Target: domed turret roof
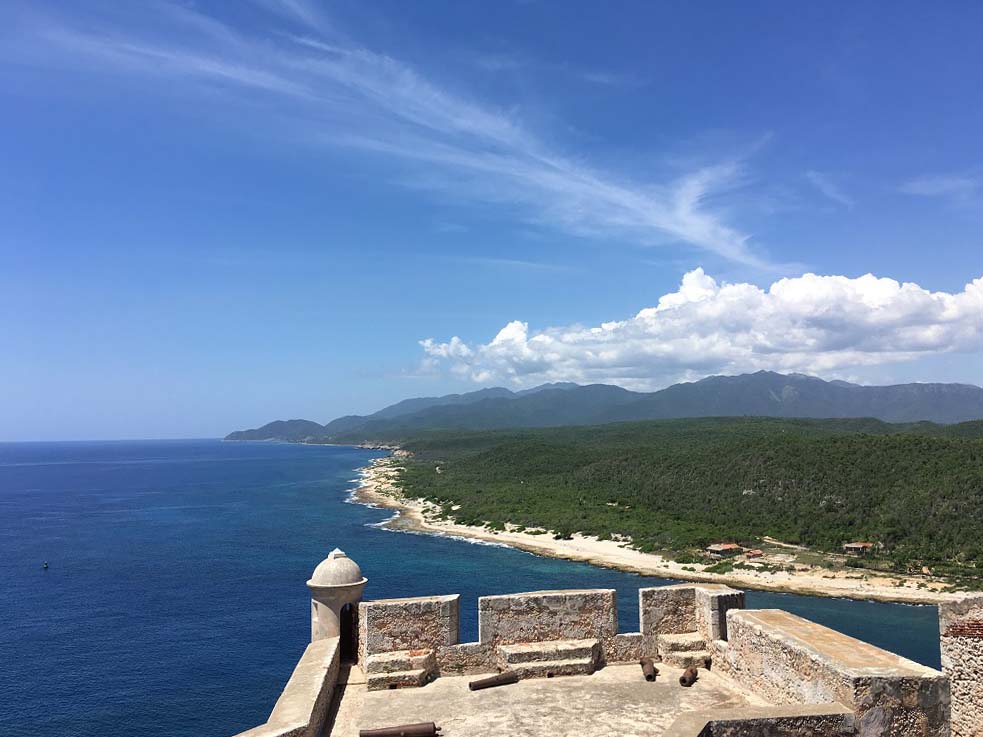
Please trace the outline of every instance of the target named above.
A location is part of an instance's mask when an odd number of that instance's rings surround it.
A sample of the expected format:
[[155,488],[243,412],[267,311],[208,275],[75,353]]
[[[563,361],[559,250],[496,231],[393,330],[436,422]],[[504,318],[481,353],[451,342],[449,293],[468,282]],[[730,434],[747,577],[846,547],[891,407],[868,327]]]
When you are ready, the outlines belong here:
[[315,569],[308,584],[315,586],[341,586],[361,583],[365,580],[359,566],[342,551],[336,547]]

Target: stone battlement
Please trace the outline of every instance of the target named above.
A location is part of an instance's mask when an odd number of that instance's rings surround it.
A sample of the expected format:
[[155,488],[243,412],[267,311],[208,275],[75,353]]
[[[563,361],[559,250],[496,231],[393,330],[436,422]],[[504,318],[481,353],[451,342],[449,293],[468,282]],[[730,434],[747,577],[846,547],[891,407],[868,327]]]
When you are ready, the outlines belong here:
[[641,656],[659,657],[659,635],[697,634],[701,652],[711,642],[726,636],[726,611],[744,606],[744,593],[724,586],[710,585],[684,585],[639,589],[639,631],[618,634],[616,593],[613,589],[553,590],[481,597],[478,601],[479,641],[459,644],[459,595],[366,601],[359,604],[360,656],[363,662],[376,654],[421,648],[435,650],[439,670],[460,673],[476,673],[496,666],[496,647],[520,643],[540,643],[565,640],[598,640],[601,648],[601,663],[636,662]]
[[[446,737],[507,734],[579,737],[584,733],[687,737],[746,735],[801,737],[983,737],[983,596],[942,605],[940,623],[944,672],[939,672],[782,610],[746,610],[743,592],[716,584],[684,584],[639,589],[638,631],[619,634],[615,591],[610,589],[551,590],[481,597],[478,601],[478,640],[460,643],[460,596],[453,595],[358,601],[367,578],[338,550],[312,579],[312,642],[267,723],[239,737],[354,737],[359,730],[430,720],[442,725]],[[506,670],[516,675],[518,684],[472,693],[464,676],[492,674]],[[637,663],[643,656],[657,662],[661,673],[655,682],[646,682]],[[697,684],[685,689],[676,682],[684,667],[700,668]],[[576,703],[577,717],[566,713]]]

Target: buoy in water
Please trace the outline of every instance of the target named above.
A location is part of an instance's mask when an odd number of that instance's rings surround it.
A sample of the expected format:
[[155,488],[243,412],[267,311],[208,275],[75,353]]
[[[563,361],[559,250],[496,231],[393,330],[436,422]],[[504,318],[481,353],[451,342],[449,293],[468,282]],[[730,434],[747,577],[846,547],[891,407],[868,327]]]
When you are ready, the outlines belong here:
[[49,567],[49,565],[47,561],[44,561],[42,566],[44,570],[47,570]]

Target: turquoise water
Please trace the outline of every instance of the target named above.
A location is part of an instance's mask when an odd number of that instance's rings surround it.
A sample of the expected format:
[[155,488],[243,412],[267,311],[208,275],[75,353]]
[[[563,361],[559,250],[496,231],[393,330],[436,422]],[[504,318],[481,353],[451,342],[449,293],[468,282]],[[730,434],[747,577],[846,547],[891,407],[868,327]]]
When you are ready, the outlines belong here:
[[[618,589],[621,631],[637,630],[637,588],[664,581],[447,538],[395,533],[372,526],[390,513],[345,502],[357,469],[379,453],[347,448],[199,440],[95,443],[0,443],[0,557],[4,570],[0,602],[0,735],[7,737],[127,736],[218,737],[233,734],[264,721],[309,638],[308,594],[304,583],[315,565],[336,545],[346,550],[369,576],[366,598],[462,593],[462,639],[477,638],[476,598],[480,595],[550,588],[601,587]],[[782,607],[937,668],[939,663],[937,612],[932,608],[748,592],[749,607]]]

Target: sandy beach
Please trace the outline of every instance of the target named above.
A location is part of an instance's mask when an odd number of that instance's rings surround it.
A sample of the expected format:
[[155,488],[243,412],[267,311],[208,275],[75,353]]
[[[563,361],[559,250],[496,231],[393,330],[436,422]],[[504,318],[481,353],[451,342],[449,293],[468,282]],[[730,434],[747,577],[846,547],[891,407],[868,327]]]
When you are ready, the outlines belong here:
[[656,554],[644,553],[629,547],[627,543],[575,534],[570,540],[557,540],[550,534],[534,534],[512,530],[502,531],[463,525],[437,518],[434,507],[424,500],[406,498],[398,483],[401,451],[395,451],[393,455],[376,460],[360,472],[360,483],[353,493],[353,501],[376,507],[392,509],[397,513],[383,526],[414,532],[470,538],[509,546],[539,555],[585,562],[595,565],[678,580],[721,583],[741,588],[839,598],[920,604],[936,604],[957,595],[945,591],[946,582],[923,577],[890,576],[858,569],[835,571],[819,567],[796,566],[796,571],[774,571],[735,570],[725,574],[704,572],[701,564],[681,564]]

